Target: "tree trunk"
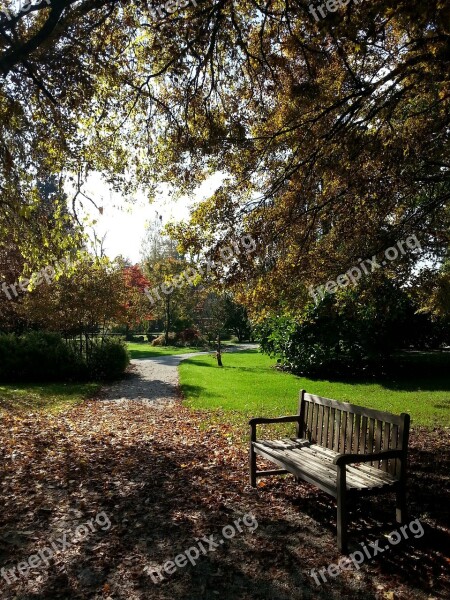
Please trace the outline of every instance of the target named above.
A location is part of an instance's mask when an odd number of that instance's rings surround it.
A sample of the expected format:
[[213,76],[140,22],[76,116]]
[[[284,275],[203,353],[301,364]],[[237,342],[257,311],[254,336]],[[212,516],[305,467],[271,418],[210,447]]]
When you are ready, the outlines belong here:
[[216,353],[217,358],[218,366],[221,367],[223,366],[221,356],[221,346],[220,333],[217,338],[217,355]]
[[170,320],[170,297],[168,294],[166,297],[166,306],[165,325],[165,329],[164,333],[165,339],[165,345],[168,346],[169,342]]

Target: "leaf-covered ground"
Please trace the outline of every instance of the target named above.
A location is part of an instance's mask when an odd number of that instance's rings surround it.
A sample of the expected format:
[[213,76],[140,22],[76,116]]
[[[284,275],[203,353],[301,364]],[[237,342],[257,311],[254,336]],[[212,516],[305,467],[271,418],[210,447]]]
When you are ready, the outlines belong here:
[[[450,474],[449,430],[414,429],[411,436],[410,510],[413,518],[420,518],[426,533],[419,539],[409,539],[363,564],[360,570],[348,570],[318,587],[308,572],[339,561],[335,537],[335,508],[332,499],[307,484],[296,484],[292,477],[266,479],[257,490],[248,487],[247,448],[241,437],[244,427],[175,405],[167,408],[152,408],[137,401],[119,403],[92,399],[57,416],[39,413],[4,415],[0,425],[1,477],[0,567],[11,568],[65,534],[72,544],[54,555],[48,567],[36,568],[9,585],[1,578],[0,598],[31,599],[75,598],[136,599],[146,598],[194,600],[223,598],[241,600],[253,599],[348,598],[398,598],[413,599],[448,598]],[[361,542],[376,541],[398,527],[393,520],[395,502],[391,495],[357,504],[351,515],[351,540],[355,551]],[[155,584],[145,567],[160,566],[199,542],[195,538],[222,537],[221,529],[246,513],[253,513],[259,526],[252,534],[247,528],[200,558],[195,566],[189,564]],[[91,531],[83,540],[73,541],[74,530],[104,510],[111,523],[110,529]]]

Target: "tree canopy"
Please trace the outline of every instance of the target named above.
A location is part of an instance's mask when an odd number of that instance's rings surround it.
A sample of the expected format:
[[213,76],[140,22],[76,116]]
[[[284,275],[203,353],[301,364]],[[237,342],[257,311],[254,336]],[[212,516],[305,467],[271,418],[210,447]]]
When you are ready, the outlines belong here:
[[[125,193],[141,183],[151,191],[156,181],[169,181],[180,194],[191,191],[214,170],[225,173],[224,185],[196,210],[190,223],[176,229],[183,250],[197,251],[206,245],[218,248],[232,232],[249,231],[265,250],[251,267],[230,269],[228,275],[250,302],[269,308],[296,305],[304,294],[304,284],[319,283],[347,269],[355,261],[383,250],[409,233],[417,234],[424,249],[442,259],[448,249],[449,195],[450,6],[440,0],[352,2],[316,21],[307,1],[259,3],[250,0],[198,2],[155,21],[151,14],[152,7],[140,2],[122,2],[50,0],[0,22],[1,227],[20,232],[40,205],[36,181],[37,173],[72,174],[74,191],[73,210],[87,172],[94,169],[103,172],[111,183]],[[62,226],[49,228],[45,235],[60,245],[69,243]],[[17,234],[16,241],[24,246],[23,237]],[[410,266],[419,258],[411,255]]]

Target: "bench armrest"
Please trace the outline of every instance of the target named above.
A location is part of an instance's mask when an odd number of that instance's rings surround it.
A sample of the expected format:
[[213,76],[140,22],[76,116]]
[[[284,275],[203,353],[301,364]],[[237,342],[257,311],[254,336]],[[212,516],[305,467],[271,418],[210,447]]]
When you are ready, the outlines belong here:
[[249,426],[260,424],[279,423],[296,422],[300,420],[300,415],[295,415],[293,416],[285,416],[273,418],[254,418],[249,421]]
[[391,459],[404,457],[404,452],[401,450],[395,450],[391,449],[369,454],[341,454],[333,459],[333,464],[340,466],[353,463],[372,462],[371,461]]

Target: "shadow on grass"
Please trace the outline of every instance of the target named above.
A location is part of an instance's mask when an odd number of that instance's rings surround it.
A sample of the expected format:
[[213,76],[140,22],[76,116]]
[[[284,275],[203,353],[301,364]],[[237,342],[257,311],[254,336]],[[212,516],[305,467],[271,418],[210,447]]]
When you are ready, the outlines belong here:
[[[432,376],[426,378],[409,375],[410,376],[392,378],[392,377],[335,377],[331,378],[317,377],[306,377],[311,381],[318,383],[327,382],[348,385],[368,386],[379,385],[385,389],[398,392],[431,391],[429,392],[446,391],[450,391],[450,376],[442,376],[438,377]],[[298,378],[305,378],[305,375]]]
[[433,405],[433,408],[440,409],[449,410],[450,408],[450,399],[449,399],[446,404],[439,404]]
[[[266,373],[267,373],[267,368],[263,367],[255,367],[233,366],[227,366],[226,364],[223,366],[230,370],[235,370],[244,372],[261,373],[259,374]],[[296,377],[293,374],[292,377]]]
[[30,383],[21,383],[19,384],[0,384],[0,410],[11,412],[17,412],[33,410],[41,410],[51,412],[76,405],[86,399],[94,397],[100,389],[100,385],[96,383],[67,383],[69,384],[59,383],[38,384]]
[[203,396],[212,397],[216,398],[216,395],[207,391],[204,387],[196,385],[184,384],[180,385],[183,398],[189,397],[189,400]]
[[209,356],[210,361],[206,362],[202,361],[201,358],[208,358],[208,355],[203,355],[202,357],[196,358],[191,358],[183,360],[182,363],[184,365],[193,365],[202,368],[211,368],[220,369],[217,364],[217,361],[214,356]]
[[187,353],[200,352],[205,350],[202,348],[194,348],[188,347],[184,348],[176,347],[164,347],[165,350],[159,351],[154,348],[149,346],[147,350],[137,350],[129,349],[128,351],[131,359],[137,359],[156,358],[173,355]]
[[395,380],[391,379],[381,380],[378,382],[386,389],[396,391],[414,392],[415,391],[450,391],[450,376],[444,377],[435,377],[431,376],[428,378],[413,378],[413,377]]
[[312,381],[319,382],[326,380],[332,383],[367,385],[377,384],[388,390],[401,392],[428,391],[450,391],[450,352],[412,352],[394,356],[390,361],[386,362],[383,375],[368,375],[364,374],[349,376],[335,376],[309,377]]

